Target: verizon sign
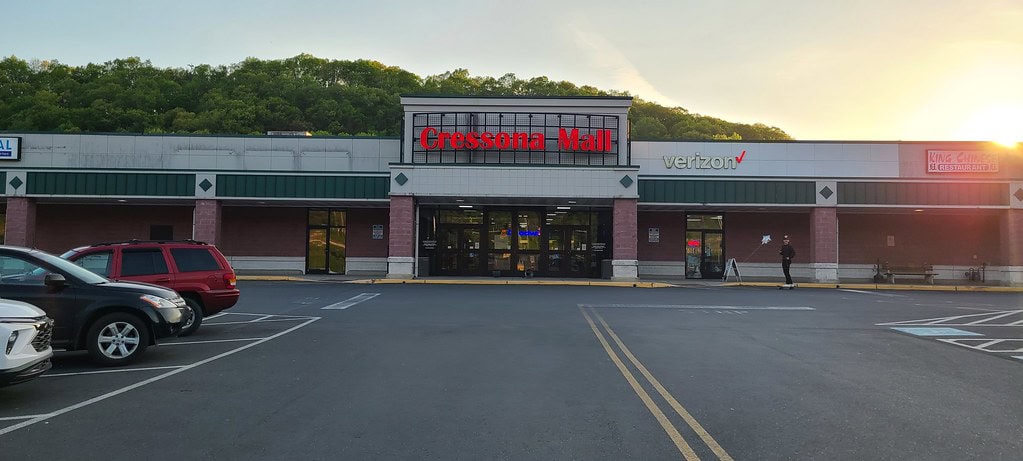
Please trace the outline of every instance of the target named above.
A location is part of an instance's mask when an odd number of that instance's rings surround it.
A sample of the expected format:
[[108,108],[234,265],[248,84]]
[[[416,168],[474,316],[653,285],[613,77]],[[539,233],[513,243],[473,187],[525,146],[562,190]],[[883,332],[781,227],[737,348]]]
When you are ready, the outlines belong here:
[[958,173],[981,172],[999,172],[999,167],[997,154],[980,151],[931,150],[927,150],[927,173]]

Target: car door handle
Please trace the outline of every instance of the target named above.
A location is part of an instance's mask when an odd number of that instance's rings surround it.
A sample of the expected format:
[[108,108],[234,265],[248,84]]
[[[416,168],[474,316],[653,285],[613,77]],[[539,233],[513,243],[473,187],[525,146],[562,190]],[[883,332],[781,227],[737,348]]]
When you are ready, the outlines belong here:
[[168,282],[171,280],[168,278],[161,278],[154,281],[159,282]]

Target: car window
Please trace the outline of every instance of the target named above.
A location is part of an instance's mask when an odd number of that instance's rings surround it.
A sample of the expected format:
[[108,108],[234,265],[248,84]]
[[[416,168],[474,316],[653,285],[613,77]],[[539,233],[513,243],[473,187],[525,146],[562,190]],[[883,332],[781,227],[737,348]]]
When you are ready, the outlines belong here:
[[215,258],[207,248],[172,248],[170,251],[177,267],[179,272],[215,271],[221,269]]
[[51,271],[32,262],[12,256],[4,255],[0,255],[0,284],[29,285],[36,285],[40,286],[44,285],[45,276],[51,273]]
[[208,248],[171,248],[171,255],[174,259],[174,264],[178,266],[178,272],[220,271],[220,266]]
[[168,273],[167,265],[162,252],[160,249],[145,249],[143,250],[126,250],[122,251],[121,276],[136,276],[143,275],[164,274]]
[[112,251],[102,251],[85,255],[76,260],[73,261],[75,264],[97,274],[105,277],[109,277],[111,269],[112,255]]

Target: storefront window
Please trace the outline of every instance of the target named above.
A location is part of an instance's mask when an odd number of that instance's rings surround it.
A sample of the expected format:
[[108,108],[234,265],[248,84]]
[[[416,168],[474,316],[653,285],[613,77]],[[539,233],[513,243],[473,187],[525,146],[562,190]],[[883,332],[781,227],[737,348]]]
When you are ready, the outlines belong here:
[[518,224],[516,229],[518,240],[518,249],[523,250],[541,250],[540,227],[540,214],[536,212],[518,212]]
[[505,271],[511,270],[511,253],[491,253],[489,257],[489,270],[494,271],[494,270]]
[[324,210],[310,210],[308,217],[308,224],[311,226],[328,226],[328,211]]
[[686,227],[689,230],[723,230],[723,216],[719,214],[717,215],[688,215]]
[[459,210],[443,210],[439,211],[440,224],[483,224],[483,214],[481,211],[469,209],[461,209]]
[[489,239],[492,250],[511,250],[511,234],[513,230],[512,221],[512,212],[491,212],[489,215]]

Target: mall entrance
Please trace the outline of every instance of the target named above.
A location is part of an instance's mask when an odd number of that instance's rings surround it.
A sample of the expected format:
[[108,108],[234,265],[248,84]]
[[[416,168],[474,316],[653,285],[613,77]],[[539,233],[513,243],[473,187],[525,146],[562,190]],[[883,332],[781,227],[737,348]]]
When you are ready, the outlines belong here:
[[604,209],[574,209],[570,207],[500,207],[486,208],[464,205],[460,207],[421,207],[419,235],[419,275],[526,277],[530,276],[568,278],[585,277],[601,277],[602,261],[611,259],[611,211]]

